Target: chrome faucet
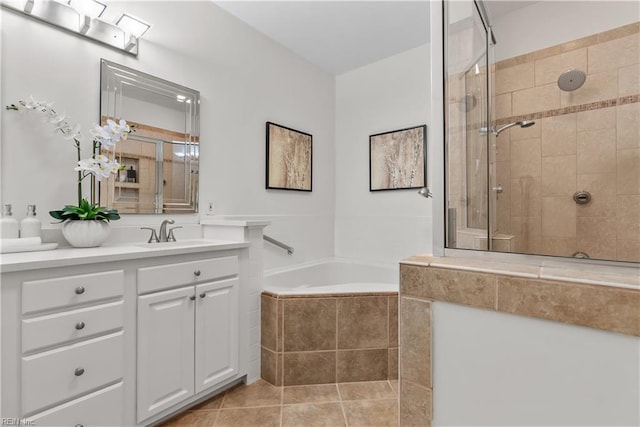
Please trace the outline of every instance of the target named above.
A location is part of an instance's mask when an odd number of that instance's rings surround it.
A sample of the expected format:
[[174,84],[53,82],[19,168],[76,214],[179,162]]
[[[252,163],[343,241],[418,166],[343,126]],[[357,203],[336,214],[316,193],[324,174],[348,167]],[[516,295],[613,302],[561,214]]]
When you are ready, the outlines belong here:
[[170,241],[168,240],[167,229],[166,231],[167,224],[173,224],[176,222],[172,219],[167,219],[162,221],[159,231],[159,242],[166,242]]
[[147,243],[172,242],[177,241],[174,235],[173,230],[183,227],[180,226],[174,227],[167,232],[167,224],[173,224],[176,222],[172,219],[168,219],[161,222],[158,234],[155,229],[151,227],[139,227],[143,229],[151,230],[151,235]]

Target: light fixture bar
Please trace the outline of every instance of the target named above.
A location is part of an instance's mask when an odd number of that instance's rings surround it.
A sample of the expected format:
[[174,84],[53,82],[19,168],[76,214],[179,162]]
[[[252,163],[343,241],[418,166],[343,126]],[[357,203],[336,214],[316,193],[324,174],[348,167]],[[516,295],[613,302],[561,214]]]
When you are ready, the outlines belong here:
[[137,46],[137,37],[131,35],[129,39],[124,48],[126,51],[130,51],[135,47]]
[[91,24],[91,17],[87,15],[84,15],[84,19],[82,21],[79,31],[81,34],[86,35],[86,34],[90,28]]
[[118,20],[116,25],[99,18],[108,5],[96,0],[61,0],[57,1],[47,0],[40,2],[34,0],[14,1],[6,1],[0,0],[0,8],[4,10],[48,24],[56,28],[132,55],[137,57],[139,46],[139,38],[149,29],[151,25],[125,12]]

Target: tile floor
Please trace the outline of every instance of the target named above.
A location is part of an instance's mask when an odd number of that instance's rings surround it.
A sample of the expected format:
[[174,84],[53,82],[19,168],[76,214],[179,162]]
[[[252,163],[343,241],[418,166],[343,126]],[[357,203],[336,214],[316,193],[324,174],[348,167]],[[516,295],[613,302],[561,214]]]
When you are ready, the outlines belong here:
[[298,386],[276,387],[262,380],[250,385],[239,385],[211,399],[180,414],[164,423],[161,427],[193,426],[264,427],[308,427],[333,426],[392,427],[397,426],[398,409],[397,380]]

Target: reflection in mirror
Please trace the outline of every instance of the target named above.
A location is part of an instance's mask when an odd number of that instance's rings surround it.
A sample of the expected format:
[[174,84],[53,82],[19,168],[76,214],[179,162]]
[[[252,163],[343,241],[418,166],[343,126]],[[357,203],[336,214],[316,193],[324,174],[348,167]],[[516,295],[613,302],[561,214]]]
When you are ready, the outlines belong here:
[[134,131],[127,139],[116,144],[115,158],[122,166],[118,174],[100,183],[100,203],[111,209],[118,209],[120,213],[156,214],[167,213],[196,213],[198,205],[199,148],[199,92],[102,59],[101,64],[101,123],[105,125],[108,118],[116,121],[123,119],[134,126]]
[[[640,41],[639,6],[637,2],[532,2],[478,1],[445,1],[446,64],[445,101],[447,172],[447,247],[607,260],[640,262],[640,131],[640,91],[638,76]],[[531,24],[548,20],[546,25]],[[488,86],[488,97],[482,92]]]

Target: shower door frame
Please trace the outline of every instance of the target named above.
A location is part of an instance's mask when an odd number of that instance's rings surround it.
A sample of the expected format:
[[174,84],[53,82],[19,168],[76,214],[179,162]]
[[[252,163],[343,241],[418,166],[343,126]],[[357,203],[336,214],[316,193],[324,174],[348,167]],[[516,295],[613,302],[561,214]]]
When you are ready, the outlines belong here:
[[[490,77],[492,73],[490,67],[493,61],[493,47],[495,40],[488,17],[487,13],[481,0],[471,0],[484,30],[484,65],[486,69],[485,90],[486,92],[484,126],[488,131],[484,141],[484,147],[487,153],[486,172],[485,193],[487,200],[486,206],[487,212],[486,227],[487,251],[491,252],[493,248],[494,220],[496,203],[495,196],[492,192],[494,176],[491,169],[491,156],[495,154],[492,148],[492,140],[496,141],[491,132],[491,123],[493,103],[491,101],[493,85]],[[448,126],[450,122],[448,104],[450,98],[448,80],[448,69],[449,61],[448,54],[449,38],[448,33],[449,19],[448,2],[443,0],[441,4],[442,18],[442,38],[443,42],[442,49],[443,96],[444,152],[444,192],[445,196],[444,211],[445,226],[444,249],[479,250],[472,248],[460,248],[456,246],[452,247],[452,243],[456,245],[457,237],[451,237],[451,220],[448,207],[449,195],[448,186],[449,152],[449,135]],[[465,195],[466,205],[464,215],[464,224],[468,223],[468,196]],[[464,171],[465,193],[467,192],[467,167]],[[467,140],[465,135],[465,165],[467,162]],[[457,234],[457,227],[454,223],[453,232]],[[462,217],[456,213],[456,217]]]

